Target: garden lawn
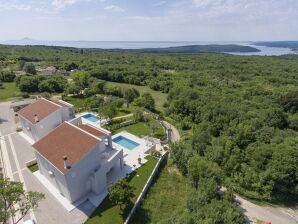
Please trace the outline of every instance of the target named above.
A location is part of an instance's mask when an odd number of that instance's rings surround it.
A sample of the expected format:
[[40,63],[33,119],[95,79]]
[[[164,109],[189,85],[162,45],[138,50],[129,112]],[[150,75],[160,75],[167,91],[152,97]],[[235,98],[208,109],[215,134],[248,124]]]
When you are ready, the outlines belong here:
[[128,126],[122,127],[114,131],[113,134],[116,134],[122,131],[126,131],[130,133],[140,137],[147,136],[164,136],[164,130],[162,126],[156,121],[154,120],[152,120],[148,122],[156,122],[159,126],[159,127],[154,134],[151,128],[150,129],[149,123],[143,122],[139,122]]
[[38,164],[36,163],[34,164],[33,164],[29,166],[28,167],[28,168],[32,173],[38,170],[39,170]]
[[8,83],[9,82],[4,82],[2,86],[2,88],[0,88],[0,101],[9,100],[9,99],[21,96],[21,93],[19,89],[14,82]]
[[168,163],[165,161],[159,174],[154,183],[150,188],[146,196],[141,205],[137,210],[133,217],[131,223],[135,224],[156,223],[176,223],[179,217],[183,212],[185,208],[185,199],[192,188],[187,178],[181,175],[175,165],[168,159]]
[[112,204],[108,197],[105,198],[105,199],[86,222],[86,224],[122,224],[126,218],[129,212],[144,186],[157,162],[158,161],[154,158],[150,156],[149,156],[145,158],[149,161],[130,175],[129,183],[134,189],[134,196],[132,200],[132,204],[127,210],[125,214],[121,214],[121,212],[119,208],[119,206],[115,205]]
[[122,83],[111,82],[107,81],[107,86],[119,86],[127,88],[133,88],[137,89],[140,93],[141,95],[144,93],[150,93],[154,99],[155,101],[155,105],[157,110],[160,111],[164,111],[164,109],[163,104],[166,102],[167,94],[163,93],[159,91],[156,91],[151,89],[147,86],[142,86],[134,85],[130,84]]
[[77,96],[67,96],[63,98],[63,100],[69,103],[74,105],[75,109],[79,110],[83,110],[87,108],[88,102],[88,100],[92,97],[85,97],[81,96],[83,97]]

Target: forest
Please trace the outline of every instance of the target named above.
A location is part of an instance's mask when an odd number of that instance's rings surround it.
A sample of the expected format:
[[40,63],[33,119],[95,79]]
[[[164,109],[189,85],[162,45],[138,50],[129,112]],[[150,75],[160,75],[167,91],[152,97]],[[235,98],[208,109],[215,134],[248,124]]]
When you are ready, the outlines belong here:
[[[200,223],[215,220],[220,221],[214,223],[243,223],[243,214],[232,204],[231,192],[235,192],[250,199],[263,202],[280,203],[297,202],[298,194],[298,55],[277,56],[241,56],[222,54],[200,53],[165,53],[113,52],[91,49],[84,49],[37,46],[33,47],[23,46],[9,46],[1,45],[0,50],[0,79],[3,83],[15,81],[21,92],[30,93],[38,92],[79,94],[82,90],[87,88],[90,96],[99,93],[107,93],[133,102],[137,98],[136,103],[156,113],[179,128],[183,137],[181,141],[171,146],[171,159],[181,174],[188,179],[192,188],[190,196],[180,203],[185,204],[185,211],[174,221],[178,223]],[[135,90],[120,90],[115,87],[105,88],[105,81],[147,86],[153,90],[167,94],[162,110],[157,110],[150,94],[141,95]],[[70,73],[75,70],[74,74],[69,74],[74,83],[68,84],[68,76],[57,75],[47,76],[36,74],[35,69],[48,67],[53,65],[59,70]],[[224,194],[220,193],[220,186],[224,186],[228,189]],[[22,75],[17,74],[19,70],[23,71]]]

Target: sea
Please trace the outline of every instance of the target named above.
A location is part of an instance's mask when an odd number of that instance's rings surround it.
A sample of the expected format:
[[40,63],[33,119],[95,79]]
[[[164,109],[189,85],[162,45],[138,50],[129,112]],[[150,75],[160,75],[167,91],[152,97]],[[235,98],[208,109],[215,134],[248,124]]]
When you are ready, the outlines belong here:
[[28,45],[36,45],[59,46],[67,47],[86,48],[113,49],[132,49],[155,48],[161,48],[181,46],[192,45],[202,45],[217,44],[221,45],[230,44],[234,44],[246,46],[250,46],[256,48],[260,50],[260,52],[250,52],[246,53],[240,52],[232,52],[234,53],[226,52],[229,54],[242,55],[247,56],[251,55],[268,56],[277,56],[289,54],[294,54],[296,53],[289,48],[270,47],[253,45],[253,42],[245,41],[240,42],[238,41],[176,41],[39,41],[26,38],[20,40],[0,42],[0,43],[5,44]]

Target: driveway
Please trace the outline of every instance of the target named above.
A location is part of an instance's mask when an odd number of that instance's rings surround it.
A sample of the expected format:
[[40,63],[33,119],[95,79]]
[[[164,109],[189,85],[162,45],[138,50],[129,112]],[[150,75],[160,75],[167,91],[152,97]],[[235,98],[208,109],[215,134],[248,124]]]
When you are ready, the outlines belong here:
[[5,172],[6,176],[15,181],[20,181],[24,183],[24,188],[26,191],[30,190],[45,193],[46,199],[40,202],[39,207],[24,218],[25,221],[30,218],[36,220],[38,224],[48,223],[49,224],[81,224],[87,219],[94,207],[90,202],[85,202],[70,212],[67,211],[57,200],[36,178],[26,166],[26,162],[33,160],[35,158],[33,149],[29,143],[25,139],[15,132],[14,117],[13,111],[9,109],[9,103],[0,103],[0,117],[1,121],[0,126],[1,159],[4,164]]
[[240,206],[244,213],[249,219],[251,221],[248,223],[252,223],[257,220],[256,219],[265,221],[269,221],[273,224],[297,224],[298,222],[298,212],[289,208],[285,208],[277,207],[261,206],[254,204],[247,200],[237,195],[235,195],[238,202],[240,202]]
[[181,138],[179,132],[176,127],[171,124],[170,123],[166,121],[162,121],[163,124],[166,129],[170,130],[169,137],[170,142],[174,143],[175,142],[180,140]]

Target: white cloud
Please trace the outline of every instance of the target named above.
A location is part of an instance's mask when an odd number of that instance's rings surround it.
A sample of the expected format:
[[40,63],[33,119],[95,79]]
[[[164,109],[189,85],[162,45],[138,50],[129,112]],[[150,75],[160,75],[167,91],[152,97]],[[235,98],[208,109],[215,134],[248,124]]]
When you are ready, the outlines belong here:
[[119,6],[115,5],[109,5],[104,8],[106,10],[117,12],[124,12],[125,10]]
[[51,4],[54,8],[54,9],[59,11],[60,10],[64,9],[67,6],[69,6],[74,4],[79,1],[77,0],[53,0],[51,3]]
[[159,1],[155,3],[152,5],[156,7],[165,5],[167,2],[168,1]]

